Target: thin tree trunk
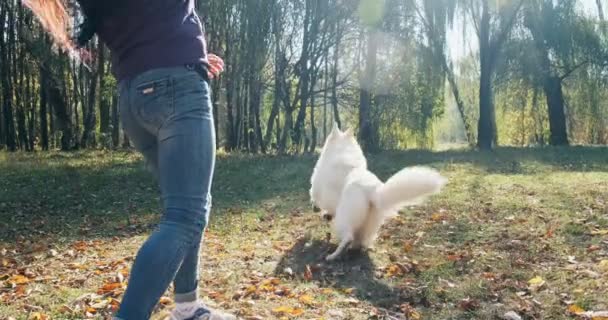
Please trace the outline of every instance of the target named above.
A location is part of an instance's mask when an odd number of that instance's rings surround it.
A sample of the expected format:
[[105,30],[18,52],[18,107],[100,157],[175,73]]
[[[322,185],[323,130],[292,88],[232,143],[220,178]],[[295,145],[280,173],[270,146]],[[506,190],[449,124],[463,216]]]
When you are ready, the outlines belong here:
[[16,18],[17,24],[17,42],[14,47],[13,52],[14,73],[13,78],[15,81],[19,77],[18,86],[14,91],[15,95],[18,139],[20,149],[24,150],[29,150],[29,138],[27,133],[26,116],[25,84],[26,81],[25,76],[25,55],[20,45],[23,34],[23,6],[19,6],[18,13],[19,16]]
[[339,70],[339,55],[340,41],[338,40],[336,45],[334,49],[333,58],[332,82],[331,103],[332,103],[333,117],[334,121],[340,129],[342,127],[339,110],[338,106],[339,100],[338,102],[337,87],[337,81]]
[[111,121],[110,116],[111,103],[108,101],[106,83],[106,51],[102,43],[99,44],[100,47],[98,51],[98,65],[97,70],[99,77],[99,85],[100,107],[100,132],[105,135],[110,134],[110,125]]
[[603,6],[602,1],[604,0],[596,0],[596,5],[598,10],[598,14],[601,24],[601,29],[604,34],[604,36],[608,36],[608,25],[606,22]]
[[364,73],[361,77],[360,90],[359,128],[359,138],[362,144],[362,148],[367,152],[371,152],[376,150],[377,146],[375,142],[375,136],[371,117],[372,117],[371,109],[372,107],[373,94],[372,92],[375,80],[378,46],[374,30],[370,29],[368,32],[367,46],[366,61],[366,65]]
[[27,95],[26,97],[28,102],[29,111],[28,124],[28,134],[30,138],[29,141],[29,150],[33,152],[35,148],[36,136],[36,102],[34,98],[33,89],[34,85],[33,84],[33,71],[32,73],[29,67],[28,68]]
[[308,101],[310,78],[310,71],[308,66],[310,58],[310,44],[314,35],[311,34],[313,20],[313,16],[312,0],[306,0],[304,23],[304,31],[301,55],[298,63],[299,87],[299,109],[296,120],[292,139],[298,153],[302,142],[301,140],[305,125],[306,112]]
[[327,48],[325,52],[324,65],[324,71],[323,82],[324,80],[323,89],[324,87],[323,94],[323,141],[327,140],[327,127],[328,123],[327,119],[328,111],[328,92],[329,70],[329,62],[328,64],[329,56],[329,48]]
[[48,112],[47,109],[47,82],[45,74],[41,67],[39,68],[40,80],[40,116],[39,114],[40,122],[40,128],[41,144],[42,150],[46,151],[49,150]]
[[120,132],[119,105],[119,98],[115,92],[112,96],[111,103],[112,121],[111,119],[112,125],[112,144],[115,149],[120,147]]

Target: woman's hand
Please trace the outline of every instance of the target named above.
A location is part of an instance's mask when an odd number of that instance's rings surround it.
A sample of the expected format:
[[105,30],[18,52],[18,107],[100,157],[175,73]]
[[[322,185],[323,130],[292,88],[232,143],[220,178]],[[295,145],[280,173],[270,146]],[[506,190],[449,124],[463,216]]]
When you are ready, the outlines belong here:
[[219,76],[224,70],[224,62],[221,58],[214,54],[209,53],[207,58],[208,58],[209,67],[208,74],[211,80]]

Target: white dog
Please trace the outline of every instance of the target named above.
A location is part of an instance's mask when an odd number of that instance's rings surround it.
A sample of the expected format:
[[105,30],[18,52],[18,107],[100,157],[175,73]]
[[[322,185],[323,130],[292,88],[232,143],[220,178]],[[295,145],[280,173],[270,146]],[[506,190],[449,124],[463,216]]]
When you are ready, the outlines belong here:
[[417,167],[404,169],[393,176],[385,183],[380,180],[371,172],[367,168],[367,161],[351,130],[342,133],[334,123],[334,127],[326,142],[312,174],[310,194],[315,211],[321,211],[324,218],[333,221],[333,228],[340,241],[338,248],[325,259],[329,261],[334,260],[342,254],[347,248],[370,248],[377,236],[379,230],[386,220],[396,216],[398,211],[405,206],[421,203],[426,197],[438,193],[447,181],[436,171],[427,168]]

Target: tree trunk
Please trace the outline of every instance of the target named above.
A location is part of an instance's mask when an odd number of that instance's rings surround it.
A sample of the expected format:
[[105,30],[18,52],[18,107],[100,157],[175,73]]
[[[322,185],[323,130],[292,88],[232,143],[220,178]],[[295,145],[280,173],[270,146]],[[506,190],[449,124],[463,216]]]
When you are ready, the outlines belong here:
[[[257,147],[259,144],[260,151],[264,154],[267,152],[263,137],[260,116],[261,98],[263,95],[261,79],[257,79],[254,83],[255,83],[254,94],[252,98],[252,104],[254,108],[253,113],[254,111],[254,125],[256,145]],[[257,152],[257,149],[253,152]]]
[[[81,143],[82,148],[92,147],[96,147],[96,124],[97,120],[96,105],[96,91],[99,77],[93,70],[90,74],[90,82],[88,92],[88,96],[85,103],[83,105],[83,133]],[[98,44],[97,56],[102,55],[103,46],[100,41]],[[85,108],[88,109],[86,113],[84,112]],[[84,79],[80,80],[84,82]]]
[[482,16],[480,26],[480,68],[481,72],[480,79],[480,90],[479,94],[480,112],[478,127],[478,147],[482,150],[490,150],[494,147],[496,129],[495,115],[493,99],[492,75],[493,71],[492,54],[496,54],[492,49],[490,42],[490,15],[487,0],[483,0]]
[[482,67],[482,70],[480,80],[480,114],[478,128],[478,147],[482,150],[490,150],[494,147],[496,129],[495,128],[495,114],[493,100],[493,93],[491,75],[488,69]]
[[289,106],[290,107],[286,107],[285,123],[280,141],[279,146],[279,154],[284,154],[287,150],[287,141],[289,136],[291,136],[291,132],[293,129],[293,108]]
[[120,132],[119,105],[119,98],[117,94],[113,93],[111,101],[112,121],[112,144],[115,149],[120,147]]
[[[311,139],[309,148],[308,152],[312,153],[314,152],[317,145],[317,128],[315,122],[315,96],[313,92],[310,97],[310,110],[311,132]],[[314,88],[314,83],[317,81],[313,80],[313,84],[310,88]]]
[[74,145],[73,140],[74,133],[71,118],[68,111],[68,107],[63,94],[58,80],[50,74],[50,70],[46,65],[42,65],[41,70],[43,71],[48,87],[47,96],[49,104],[51,105],[55,115],[56,124],[62,133],[61,142],[61,151],[67,151],[72,150]]
[[[281,38],[280,16],[281,14],[278,4],[272,18],[273,28],[273,34],[275,43],[274,62],[274,92],[273,103],[270,115],[268,119],[264,141],[269,147],[271,144],[271,139],[274,128],[274,124],[279,113],[282,93],[282,84],[284,80],[284,72],[287,62],[282,51],[280,42]],[[281,139],[278,135],[276,138],[277,142]]]
[[313,7],[312,0],[306,0],[304,23],[304,30],[301,55],[296,67],[299,78],[299,93],[299,108],[293,132],[292,143],[294,143],[296,147],[296,152],[300,151],[302,137],[305,127],[306,111],[308,103],[308,99],[310,80],[310,70],[309,68],[310,52],[312,37],[317,36],[312,34]]
[[327,119],[328,113],[328,93],[329,71],[329,47],[325,53],[324,67],[323,80],[324,81],[323,88],[324,88],[323,93],[323,141],[327,140],[327,127],[328,123]]
[[604,36],[608,36],[608,24],[606,24],[606,21],[603,7],[602,0],[596,0],[596,5],[598,10],[598,14],[600,21],[601,25],[601,29],[604,34]]
[[130,140],[127,134],[123,132],[123,142],[122,146],[124,149],[128,149],[132,147],[131,146]]
[[377,38],[374,31],[370,30],[368,33],[365,71],[360,80],[360,98],[359,121],[359,138],[365,152],[372,152],[377,149],[377,145],[375,142],[375,136],[372,121],[371,107],[372,108],[373,93],[372,93],[375,81],[378,47]]
[[547,99],[550,130],[551,133],[550,138],[550,144],[554,146],[565,146],[569,145],[565,112],[562,86],[562,82],[560,78],[556,76],[545,76],[543,87]]
[[[5,37],[3,35],[0,39],[0,59],[2,60],[0,64],[0,75],[2,83],[3,104],[2,108],[5,136],[5,141],[8,151],[16,151],[17,147],[13,109],[13,91],[11,75],[11,63],[10,48],[7,47],[15,44],[14,40],[9,35],[8,41],[4,41]],[[8,13],[8,21],[7,25],[9,29],[6,31],[10,34],[14,34],[14,20],[12,17],[12,10],[9,6],[9,2],[3,2],[0,5],[1,10],[0,25],[0,35],[4,34],[5,21]]]
[[465,132],[469,145],[474,146],[474,134],[469,120],[466,114],[465,104],[461,97],[460,92],[453,69],[448,65],[445,55],[443,55],[443,67],[445,72],[454,98],[456,103],[457,108],[463,122]]
[[49,150],[48,112],[47,109],[47,82],[45,72],[39,67],[40,81],[40,116],[39,114],[40,122],[40,128],[41,144],[42,150],[46,151]]
[[339,102],[337,92],[337,81],[339,70],[339,55],[340,41],[338,40],[334,49],[333,56],[332,77],[331,96],[331,100],[333,113],[333,117],[334,121],[338,126],[338,128],[342,128],[339,110],[338,105]]
[[33,73],[28,66],[27,94],[26,99],[28,102],[29,111],[28,124],[28,134],[30,138],[29,141],[29,150],[34,152],[36,140],[36,102],[34,97],[33,88],[34,87],[33,80]]
[[98,65],[97,70],[99,77],[99,85],[100,107],[100,132],[106,135],[110,134],[110,122],[111,124],[110,113],[111,104],[108,100],[108,93],[106,81],[106,51],[101,42],[99,45],[100,47],[98,53]]
[[14,89],[17,123],[17,128],[19,148],[26,151],[29,147],[29,144],[27,130],[25,110],[26,110],[25,91],[25,55],[20,45],[22,41],[21,40],[23,36],[23,6],[19,6],[17,19],[16,17],[17,29],[17,39],[12,38],[15,43],[12,51],[14,64],[13,71],[13,80],[18,82],[17,88]]

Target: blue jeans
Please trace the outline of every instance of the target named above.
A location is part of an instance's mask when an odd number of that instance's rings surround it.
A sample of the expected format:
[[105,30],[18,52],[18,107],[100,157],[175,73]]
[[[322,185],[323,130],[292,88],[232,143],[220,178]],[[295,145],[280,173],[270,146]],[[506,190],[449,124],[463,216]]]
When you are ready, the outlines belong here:
[[129,281],[117,318],[125,320],[148,320],[156,304],[173,281],[176,302],[189,302],[197,299],[199,253],[202,236],[208,220],[211,203],[210,191],[215,163],[215,134],[208,82],[192,67],[180,67],[151,70],[119,83],[121,120],[125,130],[135,148],[140,151],[159,181],[163,205],[163,214],[159,225],[139,250],[133,265]]

